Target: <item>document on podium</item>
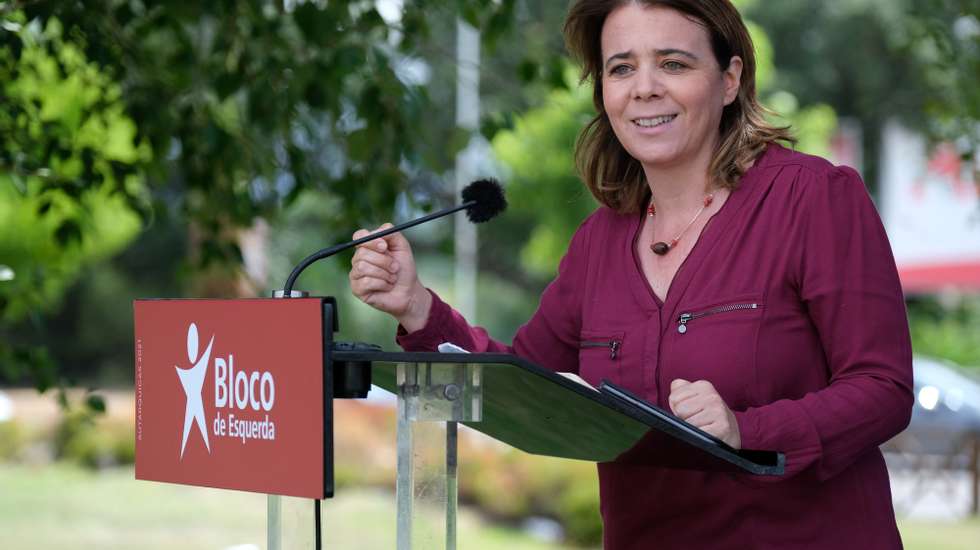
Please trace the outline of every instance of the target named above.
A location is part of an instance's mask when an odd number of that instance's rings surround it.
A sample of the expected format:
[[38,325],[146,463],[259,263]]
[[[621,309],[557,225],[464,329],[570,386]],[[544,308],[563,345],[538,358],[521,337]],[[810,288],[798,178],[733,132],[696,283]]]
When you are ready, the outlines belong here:
[[[601,391],[595,387],[575,373],[571,372],[558,371],[555,373],[584,387],[596,392]],[[444,342],[437,347],[437,350],[441,353],[470,353],[470,352],[456,345],[449,342]]]

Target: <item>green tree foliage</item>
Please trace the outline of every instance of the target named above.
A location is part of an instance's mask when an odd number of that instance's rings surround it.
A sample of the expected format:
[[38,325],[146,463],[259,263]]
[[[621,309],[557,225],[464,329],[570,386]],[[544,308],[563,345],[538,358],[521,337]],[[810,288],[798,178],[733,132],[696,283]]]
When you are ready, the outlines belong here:
[[512,206],[507,216],[517,231],[513,232],[520,262],[524,269],[540,279],[549,279],[554,276],[558,259],[565,249],[574,231],[597,204],[576,174],[573,155],[577,136],[593,115],[591,86],[576,86],[574,70],[568,69],[568,88],[550,91],[539,106],[516,118],[513,129],[500,132],[493,141],[494,152],[508,170],[508,193]]
[[[135,123],[125,115],[119,87],[96,65],[88,61],[81,50],[65,40],[58,19],[50,19],[43,27],[36,21],[29,24],[21,12],[5,13],[0,30],[0,179],[0,260],[8,272],[7,281],[0,281],[0,320],[5,328],[18,321],[38,322],[41,312],[55,304],[83,268],[116,253],[136,235],[141,223],[135,207],[143,200],[145,187],[139,170],[150,158],[149,148],[137,141]],[[57,381],[47,351],[20,343],[3,329],[4,337],[0,342],[0,377],[17,380],[28,370],[41,389]]]
[[910,303],[909,319],[910,323],[913,349],[916,354],[947,359],[962,366],[980,370],[980,302],[980,298],[974,296],[965,298],[954,306],[943,306],[934,299],[919,299]]
[[487,41],[507,27],[514,1],[495,2],[438,0],[407,2],[397,20],[384,20],[373,1],[323,2],[281,2],[261,0],[230,2],[135,2],[116,0],[94,0],[86,2],[39,1],[23,5],[29,19],[59,18],[89,58],[108,70],[120,82],[128,113],[154,153],[149,183],[165,191],[175,209],[193,222],[199,238],[198,265],[241,262],[233,230],[250,226],[257,217],[272,218],[306,189],[322,190],[341,198],[325,240],[347,234],[367,212],[390,212],[395,199],[427,167],[427,160],[443,158],[426,150],[448,147],[418,139],[417,129],[425,126],[432,110],[422,75],[412,66],[417,49],[430,36],[429,15],[452,10],[486,31]]
[[135,142],[136,126],[125,114],[118,87],[74,46],[63,41],[60,23],[52,18],[43,31],[38,24],[25,25],[22,17],[7,18],[0,54],[0,76],[4,108],[0,113],[0,217],[6,221],[0,228],[0,255],[16,276],[0,288],[0,296],[4,297],[3,320],[22,319],[30,310],[45,306],[58,296],[82,264],[113,254],[131,238],[139,227],[135,214],[126,205],[140,196],[144,186],[137,168],[150,157],[148,148]]
[[905,19],[907,29],[899,51],[912,59],[921,70],[921,77],[930,92],[923,98],[926,113],[929,117],[924,128],[933,139],[960,141],[963,153],[974,153],[980,145],[980,55],[980,4],[975,0],[918,0],[909,3]]
[[977,76],[980,72],[980,5],[974,0],[842,0],[834,2],[814,2],[807,0],[785,0],[778,2],[753,2],[744,12],[764,28],[776,46],[773,51],[775,64],[779,67],[775,85],[794,94],[802,106],[826,101],[839,115],[860,120],[864,128],[864,144],[868,181],[874,183],[881,130],[888,119],[895,118],[935,139],[965,138],[960,151],[968,154],[980,143],[980,88]]

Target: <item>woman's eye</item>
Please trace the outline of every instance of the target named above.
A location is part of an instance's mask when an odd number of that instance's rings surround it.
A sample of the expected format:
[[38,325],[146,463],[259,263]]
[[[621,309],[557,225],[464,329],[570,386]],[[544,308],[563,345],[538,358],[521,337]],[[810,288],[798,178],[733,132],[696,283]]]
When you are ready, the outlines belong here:
[[614,67],[610,70],[610,74],[620,76],[628,73],[630,69],[629,65],[622,64]]
[[663,68],[670,71],[674,72],[682,70],[687,67],[683,63],[676,61],[668,61],[663,64]]

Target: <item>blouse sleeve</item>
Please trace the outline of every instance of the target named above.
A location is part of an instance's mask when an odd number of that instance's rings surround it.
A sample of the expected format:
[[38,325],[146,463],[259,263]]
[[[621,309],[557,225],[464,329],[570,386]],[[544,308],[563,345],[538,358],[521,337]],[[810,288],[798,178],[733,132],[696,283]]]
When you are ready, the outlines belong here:
[[403,349],[413,351],[435,351],[439,344],[449,342],[473,352],[513,353],[547,369],[557,371],[578,372],[578,338],[581,321],[582,299],[587,266],[588,244],[593,215],[579,227],[559,265],[558,276],[544,289],[537,311],[530,320],[519,329],[511,346],[490,338],[486,329],[470,326],[460,313],[451,308],[432,291],[433,302],[426,325],[418,331],[409,334],[400,326],[395,340]]
[[829,386],[794,400],[785,399],[735,413],[743,448],[780,450],[786,453],[786,478],[813,466],[818,479],[825,480],[842,471],[863,454],[891,438],[909,424],[913,399],[911,347],[904,300],[891,250],[881,222],[858,174],[848,167],[828,169],[826,177],[809,173],[813,177],[801,194],[807,205],[803,214],[802,237],[796,284],[803,304],[819,336],[829,369]]

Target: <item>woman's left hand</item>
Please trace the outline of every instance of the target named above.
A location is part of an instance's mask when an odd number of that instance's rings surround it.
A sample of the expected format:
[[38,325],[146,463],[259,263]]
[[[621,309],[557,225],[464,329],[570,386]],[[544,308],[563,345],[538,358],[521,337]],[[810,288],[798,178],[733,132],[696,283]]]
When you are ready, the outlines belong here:
[[669,399],[669,405],[675,415],[698,428],[720,439],[735,449],[741,449],[740,433],[734,413],[730,410],[710,382],[703,380],[692,382],[681,379],[676,379],[671,383]]

